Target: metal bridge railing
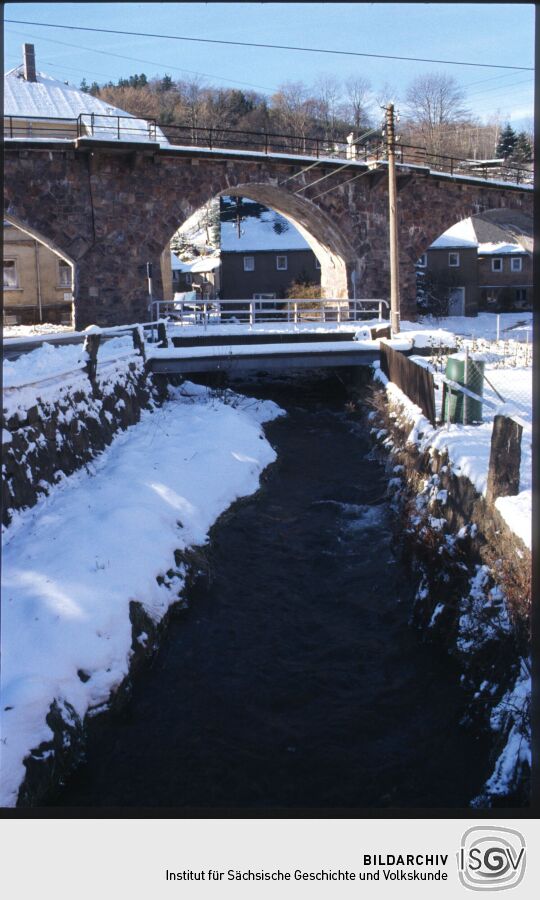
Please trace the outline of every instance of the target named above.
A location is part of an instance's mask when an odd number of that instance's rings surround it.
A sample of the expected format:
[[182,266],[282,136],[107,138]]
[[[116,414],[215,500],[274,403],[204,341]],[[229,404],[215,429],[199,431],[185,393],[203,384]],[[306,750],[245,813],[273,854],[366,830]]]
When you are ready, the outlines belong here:
[[[362,143],[350,145],[346,140],[307,135],[284,134],[224,128],[218,126],[162,125],[160,131],[156,120],[114,114],[82,113],[74,119],[4,115],[4,138],[62,138],[66,139],[97,138],[122,141],[137,140],[159,142],[162,132],[172,146],[196,147],[202,150],[226,149],[305,156],[318,158],[325,157],[366,163],[386,160],[386,150],[379,136]],[[532,166],[503,163],[494,167],[472,160],[429,151],[424,147],[399,143],[396,147],[397,163],[403,165],[420,166],[452,175],[475,177],[484,180],[499,180],[519,184],[531,184],[533,180]]]
[[224,325],[247,324],[251,326],[258,324],[303,324],[311,322],[338,323],[364,321],[376,313],[379,320],[384,319],[383,310],[390,308],[387,299],[324,299],[244,300],[240,299],[222,300],[192,300],[180,299],[169,301],[153,301],[153,316],[157,320],[169,318],[182,325]]

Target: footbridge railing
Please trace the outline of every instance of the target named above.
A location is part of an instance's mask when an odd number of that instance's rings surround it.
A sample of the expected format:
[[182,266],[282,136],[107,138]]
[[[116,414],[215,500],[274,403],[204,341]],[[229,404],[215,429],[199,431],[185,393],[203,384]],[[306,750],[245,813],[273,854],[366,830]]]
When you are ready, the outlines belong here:
[[171,301],[153,301],[153,319],[158,320],[168,318],[185,325],[201,325],[205,326],[245,324],[252,326],[259,324],[290,324],[359,322],[376,315],[380,321],[384,318],[384,310],[390,309],[387,299],[264,299],[196,300],[185,298],[178,298]]

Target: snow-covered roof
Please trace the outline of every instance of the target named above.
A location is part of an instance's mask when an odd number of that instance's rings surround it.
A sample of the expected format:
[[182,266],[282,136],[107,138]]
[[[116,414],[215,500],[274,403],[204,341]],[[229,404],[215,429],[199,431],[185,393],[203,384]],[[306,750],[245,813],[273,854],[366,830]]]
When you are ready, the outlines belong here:
[[210,272],[220,267],[221,263],[219,256],[205,257],[199,257],[193,261],[187,262],[181,260],[173,253],[171,253],[171,266],[173,271],[179,271],[185,273],[191,273],[193,274]]
[[[266,209],[260,213],[260,206],[244,198],[242,202],[242,217],[240,225],[240,237],[238,233],[238,226],[236,221],[221,221],[221,250],[227,252],[281,251],[304,250],[310,250],[309,245],[292,224],[274,210]],[[249,214],[249,208],[251,204],[258,214]]]
[[[13,116],[33,118],[77,119],[79,115],[121,116],[130,118],[128,134],[128,123],[123,123],[124,139],[132,139],[135,133],[138,139],[148,139],[148,124],[145,120],[136,118],[129,113],[75,87],[42,72],[36,72],[36,81],[27,81],[24,76],[24,68],[22,64],[4,74],[4,116]],[[111,121],[103,118],[96,121],[97,136],[116,137],[116,123],[111,127],[112,135],[100,133]],[[165,142],[166,138],[158,128],[157,137],[160,142]]]
[[485,255],[522,254],[526,254],[524,247],[517,243],[493,242],[486,242],[478,245],[478,255]]
[[435,241],[431,244],[429,249],[440,249],[465,247],[478,247],[478,254],[503,254],[532,252],[532,222],[522,218],[518,219],[521,224],[516,224],[513,220],[516,214],[511,211],[501,211],[502,219],[508,218],[508,222],[493,220],[491,213],[467,218],[449,228]]
[[478,246],[478,243],[471,218],[469,217],[448,229],[430,245],[430,249],[463,248],[474,248]]

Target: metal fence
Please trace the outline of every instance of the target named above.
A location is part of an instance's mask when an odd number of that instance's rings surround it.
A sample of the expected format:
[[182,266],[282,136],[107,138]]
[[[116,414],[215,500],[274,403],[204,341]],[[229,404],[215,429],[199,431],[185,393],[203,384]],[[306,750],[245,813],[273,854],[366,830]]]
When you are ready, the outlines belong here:
[[387,300],[378,298],[357,300],[323,299],[312,299],[254,300],[240,299],[203,301],[178,299],[170,301],[153,301],[153,310],[156,319],[169,318],[181,324],[210,326],[215,325],[234,325],[240,323],[252,326],[258,324],[281,324],[286,323],[294,325],[312,322],[340,324],[346,322],[356,322],[371,319],[377,314],[378,320],[383,320],[384,310],[390,308]]

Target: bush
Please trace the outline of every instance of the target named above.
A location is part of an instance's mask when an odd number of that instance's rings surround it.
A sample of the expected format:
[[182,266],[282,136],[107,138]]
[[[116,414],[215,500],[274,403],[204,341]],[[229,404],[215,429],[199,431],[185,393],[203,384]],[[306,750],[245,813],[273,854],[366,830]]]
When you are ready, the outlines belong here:
[[321,285],[314,283],[292,282],[287,292],[287,297],[291,299],[321,299]]

